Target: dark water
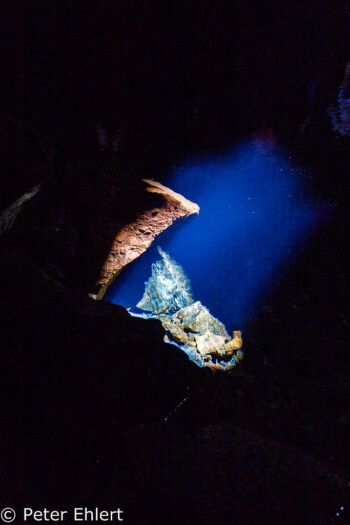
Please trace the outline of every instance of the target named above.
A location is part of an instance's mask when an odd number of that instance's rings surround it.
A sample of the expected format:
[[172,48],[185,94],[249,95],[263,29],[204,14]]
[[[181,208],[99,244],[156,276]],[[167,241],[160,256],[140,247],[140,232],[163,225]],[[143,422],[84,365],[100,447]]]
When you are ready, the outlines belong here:
[[222,156],[196,160],[172,171],[166,184],[200,206],[200,214],[194,218],[178,223],[158,237],[150,249],[128,267],[108,292],[107,299],[136,311],[135,306],[142,296],[145,282],[151,274],[151,264],[160,258],[156,248],[157,244],[168,251],[172,258],[183,266],[191,281],[195,297],[208,307],[212,314],[224,322],[229,331],[243,327],[245,322],[253,313],[283,273],[283,269],[309,239],[325,215],[325,210],[315,206],[307,195],[308,173],[293,164],[292,158],[274,149],[259,148],[256,144],[247,143]]

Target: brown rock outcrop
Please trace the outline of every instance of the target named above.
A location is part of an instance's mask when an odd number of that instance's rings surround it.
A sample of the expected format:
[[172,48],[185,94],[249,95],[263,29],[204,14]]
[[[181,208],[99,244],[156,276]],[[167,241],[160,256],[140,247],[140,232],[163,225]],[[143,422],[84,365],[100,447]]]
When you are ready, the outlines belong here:
[[241,331],[235,331],[234,330],[232,339],[225,345],[225,354],[229,356],[232,356],[234,352],[235,352],[241,349],[243,344],[242,339]]
[[114,239],[109,253],[96,284],[96,290],[98,298],[102,298],[108,286],[120,270],[147,250],[157,236],[171,225],[176,220],[190,215],[199,213],[199,206],[185,198],[181,195],[153,180],[144,179],[146,186],[145,191],[161,196],[162,200],[159,205],[145,211],[141,214],[131,223],[124,226],[118,233]]

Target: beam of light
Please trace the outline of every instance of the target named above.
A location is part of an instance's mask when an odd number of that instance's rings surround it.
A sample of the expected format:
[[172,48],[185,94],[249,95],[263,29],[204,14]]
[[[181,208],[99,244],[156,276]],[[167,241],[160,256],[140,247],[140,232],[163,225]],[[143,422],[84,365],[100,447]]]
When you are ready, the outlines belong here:
[[145,282],[151,274],[151,263],[159,259],[155,244],[159,245],[183,266],[192,283],[195,298],[207,307],[213,315],[221,320],[230,331],[240,327],[262,299],[263,293],[274,278],[282,272],[282,262],[293,257],[298,245],[307,239],[324,215],[324,210],[308,202],[304,195],[304,172],[292,164],[291,160],[275,150],[267,152],[248,142],[232,153],[224,156],[195,161],[174,171],[168,183],[171,188],[200,205],[200,215],[190,222],[171,229],[160,236],[154,245],[127,270],[124,277],[108,292],[107,299],[135,310],[135,305],[142,296]]

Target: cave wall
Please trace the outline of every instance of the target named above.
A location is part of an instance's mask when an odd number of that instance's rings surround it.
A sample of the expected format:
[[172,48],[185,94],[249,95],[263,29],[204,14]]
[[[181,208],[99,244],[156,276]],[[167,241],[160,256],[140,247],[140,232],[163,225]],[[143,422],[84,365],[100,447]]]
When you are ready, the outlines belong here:
[[[163,519],[173,512],[173,522],[192,523],[185,504],[204,522],[209,516],[213,523],[285,523],[298,525],[312,514],[315,523],[329,523],[349,496],[340,477],[348,477],[348,324],[345,312],[347,222],[346,189],[349,167],[349,150],[346,136],[336,137],[328,109],[337,99],[348,57],[347,0],[314,2],[203,2],[165,8],[160,2],[97,3],[27,2],[2,2],[0,22],[4,74],[0,79],[0,121],[1,212],[40,183],[42,189],[22,206],[21,213],[1,237],[1,386],[2,436],[1,497],[5,506],[12,502],[66,502],[77,498],[115,501],[115,486],[129,506],[151,502],[148,515],[134,511],[138,525],[161,506]],[[89,298],[112,246],[117,231],[134,222],[139,213],[150,213],[163,202],[161,195],[145,193],[142,178],[154,178],[165,183],[170,170],[192,156],[223,151],[242,138],[258,136],[264,129],[310,170],[310,189],[315,201],[329,199],[337,209],[336,216],[280,284],[277,295],[268,301],[244,334],[246,357],[241,367],[226,380],[214,379],[190,364],[182,353],[163,343],[161,324],[132,319],[123,308]],[[173,481],[179,471],[188,485],[188,492]],[[307,454],[317,458],[331,470],[319,469]],[[155,479],[157,499],[147,485],[148,479]],[[287,447],[300,449],[305,456],[293,455]],[[101,130],[105,130],[105,146],[101,152]],[[183,470],[184,456],[190,477]],[[296,471],[285,468],[297,462]],[[133,493],[127,495],[131,478]]]

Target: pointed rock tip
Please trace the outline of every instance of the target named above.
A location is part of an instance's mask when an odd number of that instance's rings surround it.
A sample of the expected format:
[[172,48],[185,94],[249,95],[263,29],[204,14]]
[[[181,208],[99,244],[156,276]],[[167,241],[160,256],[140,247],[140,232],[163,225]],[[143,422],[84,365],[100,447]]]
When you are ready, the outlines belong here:
[[176,202],[182,209],[186,210],[188,215],[195,214],[199,214],[200,208],[197,204],[190,201],[180,194],[176,192],[156,181],[149,179],[141,179],[148,185],[146,188],[147,192],[156,193],[163,195],[167,200],[171,200]]

